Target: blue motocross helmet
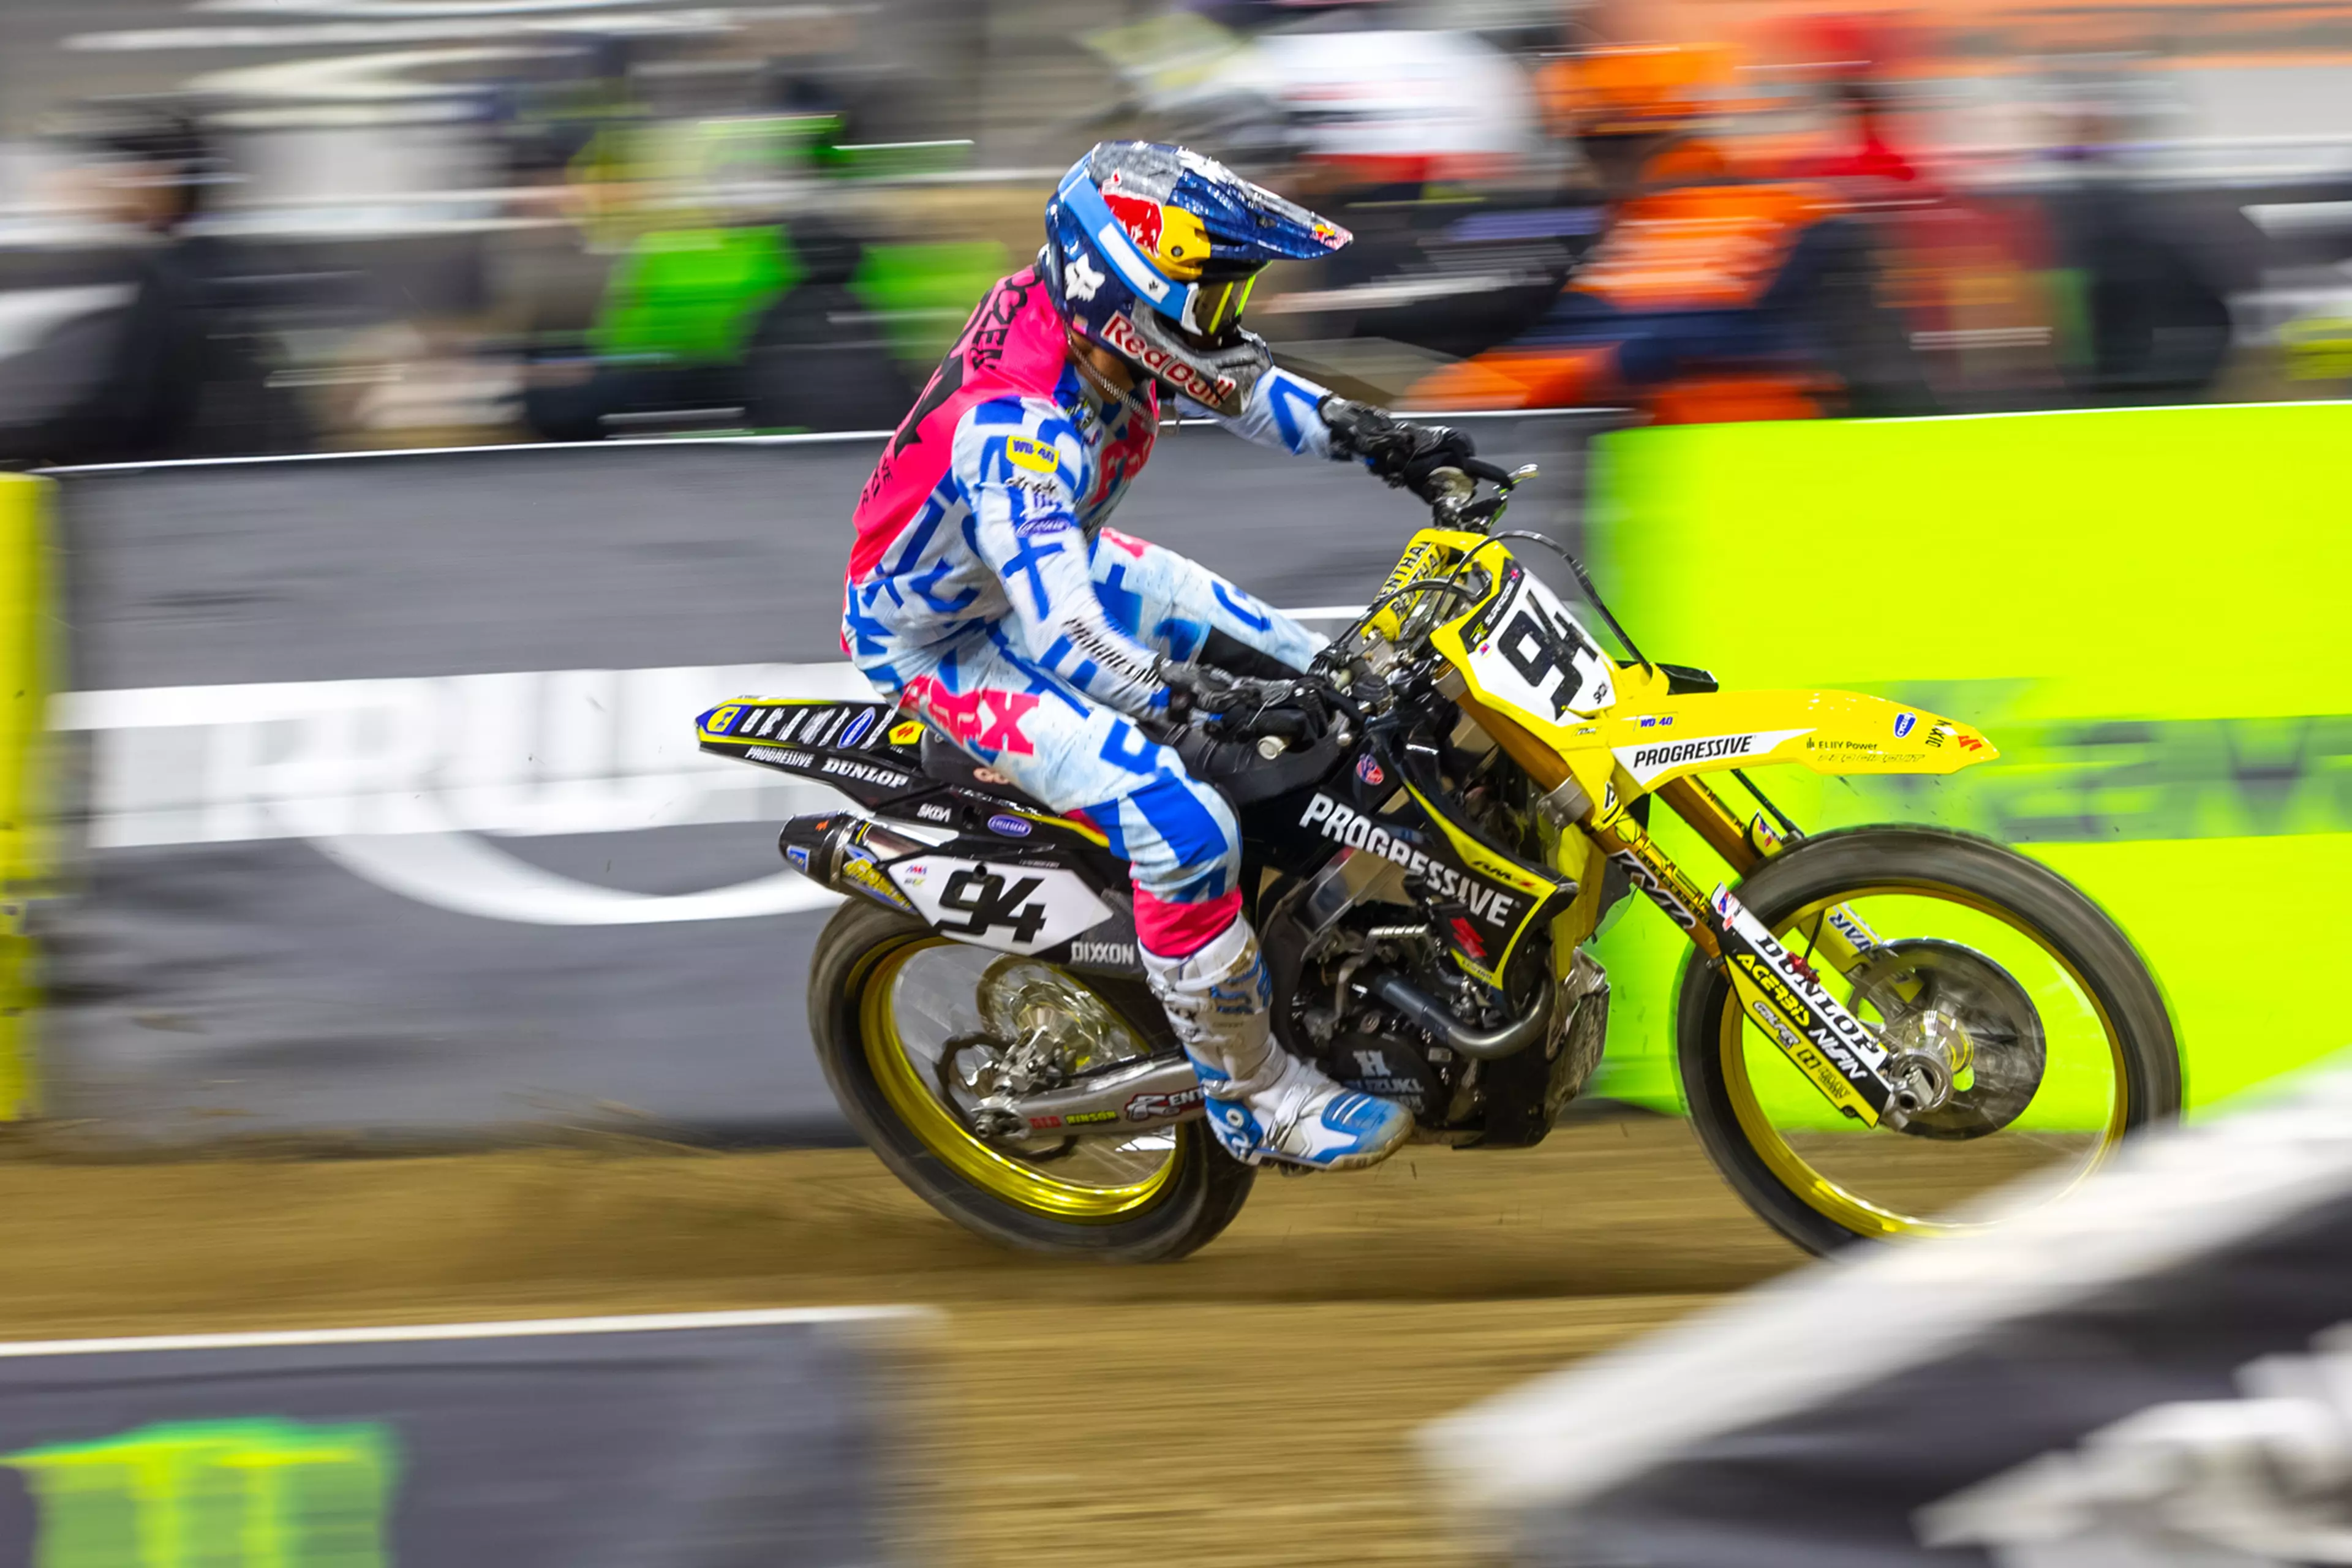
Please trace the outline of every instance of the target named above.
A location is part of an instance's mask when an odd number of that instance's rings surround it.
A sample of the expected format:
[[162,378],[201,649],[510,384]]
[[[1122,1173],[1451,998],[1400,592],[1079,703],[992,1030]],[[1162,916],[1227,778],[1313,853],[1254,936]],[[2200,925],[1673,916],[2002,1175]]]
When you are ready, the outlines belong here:
[[1064,175],[1046,211],[1047,244],[1038,268],[1055,305],[1074,331],[1213,411],[1236,413],[1272,359],[1265,342],[1239,324],[1257,273],[1268,261],[1321,258],[1349,244],[1350,233],[1184,147],[1119,140],[1099,143]]

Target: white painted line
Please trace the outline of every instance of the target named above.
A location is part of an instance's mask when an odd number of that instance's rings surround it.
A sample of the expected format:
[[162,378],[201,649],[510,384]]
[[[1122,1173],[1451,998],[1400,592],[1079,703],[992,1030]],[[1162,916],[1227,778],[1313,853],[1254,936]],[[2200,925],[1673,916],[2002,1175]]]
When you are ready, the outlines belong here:
[[0,1358],[12,1358],[149,1352],[179,1352],[260,1348],[732,1329],[878,1321],[924,1321],[940,1316],[937,1309],[911,1304],[861,1307],[823,1307],[478,1322],[398,1325],[320,1330],[0,1342]]

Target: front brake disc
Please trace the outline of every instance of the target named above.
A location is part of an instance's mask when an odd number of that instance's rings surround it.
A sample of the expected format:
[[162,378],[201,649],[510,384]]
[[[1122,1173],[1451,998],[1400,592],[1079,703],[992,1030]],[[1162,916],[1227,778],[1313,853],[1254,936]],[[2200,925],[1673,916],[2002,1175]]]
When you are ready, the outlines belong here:
[[2009,1125],[2023,1111],[2041,1086],[2046,1064],[2045,1040],[2039,1015],[2026,991],[1998,963],[1972,948],[1939,938],[1895,940],[1871,950],[1852,975],[1854,989],[1848,1006],[1859,1016],[1868,1006],[1882,1022],[1880,1044],[1893,1053],[1917,1053],[1937,1059],[1953,1080],[1948,1097],[1933,1110],[1912,1112],[1902,1132],[1946,1142],[1979,1138]]

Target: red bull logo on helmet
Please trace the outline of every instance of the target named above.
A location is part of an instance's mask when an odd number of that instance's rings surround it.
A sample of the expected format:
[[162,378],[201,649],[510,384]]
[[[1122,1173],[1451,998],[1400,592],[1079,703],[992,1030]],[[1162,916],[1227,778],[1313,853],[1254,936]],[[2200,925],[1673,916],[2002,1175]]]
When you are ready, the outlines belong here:
[[1196,278],[1212,254],[1211,239],[1200,216],[1186,208],[1118,193],[1107,187],[1102,194],[1107,206],[1128,235],[1166,274],[1183,280]]
[[1103,192],[1104,201],[1133,240],[1148,254],[1156,256],[1159,251],[1162,229],[1162,207],[1158,202],[1118,194],[1107,187]]

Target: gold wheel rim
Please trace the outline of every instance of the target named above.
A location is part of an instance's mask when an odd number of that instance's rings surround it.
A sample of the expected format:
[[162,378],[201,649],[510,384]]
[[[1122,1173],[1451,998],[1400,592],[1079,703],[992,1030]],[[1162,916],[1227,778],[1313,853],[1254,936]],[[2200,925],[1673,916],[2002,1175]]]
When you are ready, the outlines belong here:
[[[1880,1237],[1953,1235],[1983,1228],[1979,1225],[1925,1219],[1899,1213],[1859,1196],[1814,1168],[1790,1143],[1761,1107],[1748,1077],[1744,1045],[1748,1024],[1735,996],[1719,1010],[1720,1054],[1727,1094],[1742,1134],[1773,1175],[1808,1207],[1860,1236]],[[2070,1191],[2104,1163],[2122,1139],[2127,1124],[2129,1094],[2122,1039],[2106,1008],[2073,963],[2038,930],[2008,910],[1948,886],[1925,881],[1871,884],[1811,902],[1779,924],[1774,935],[1801,924],[1808,914],[1834,905],[1878,896],[1931,896],[1979,911],[2022,935],[2065,973],[2096,1016],[2109,1048],[2116,1089],[2110,1101],[2107,1122],[2092,1154],[2061,1192]]]
[[891,1000],[894,984],[907,962],[921,952],[951,944],[939,939],[914,939],[871,955],[853,977],[862,1046],[869,1067],[890,1109],[924,1146],[959,1176],[992,1197],[1028,1211],[1066,1221],[1101,1223],[1127,1218],[1154,1205],[1168,1189],[1186,1159],[1191,1142],[1179,1128],[1171,1155],[1141,1181],[1121,1185],[1097,1185],[1065,1180],[1007,1155],[973,1134],[930,1090],[899,1036]]

